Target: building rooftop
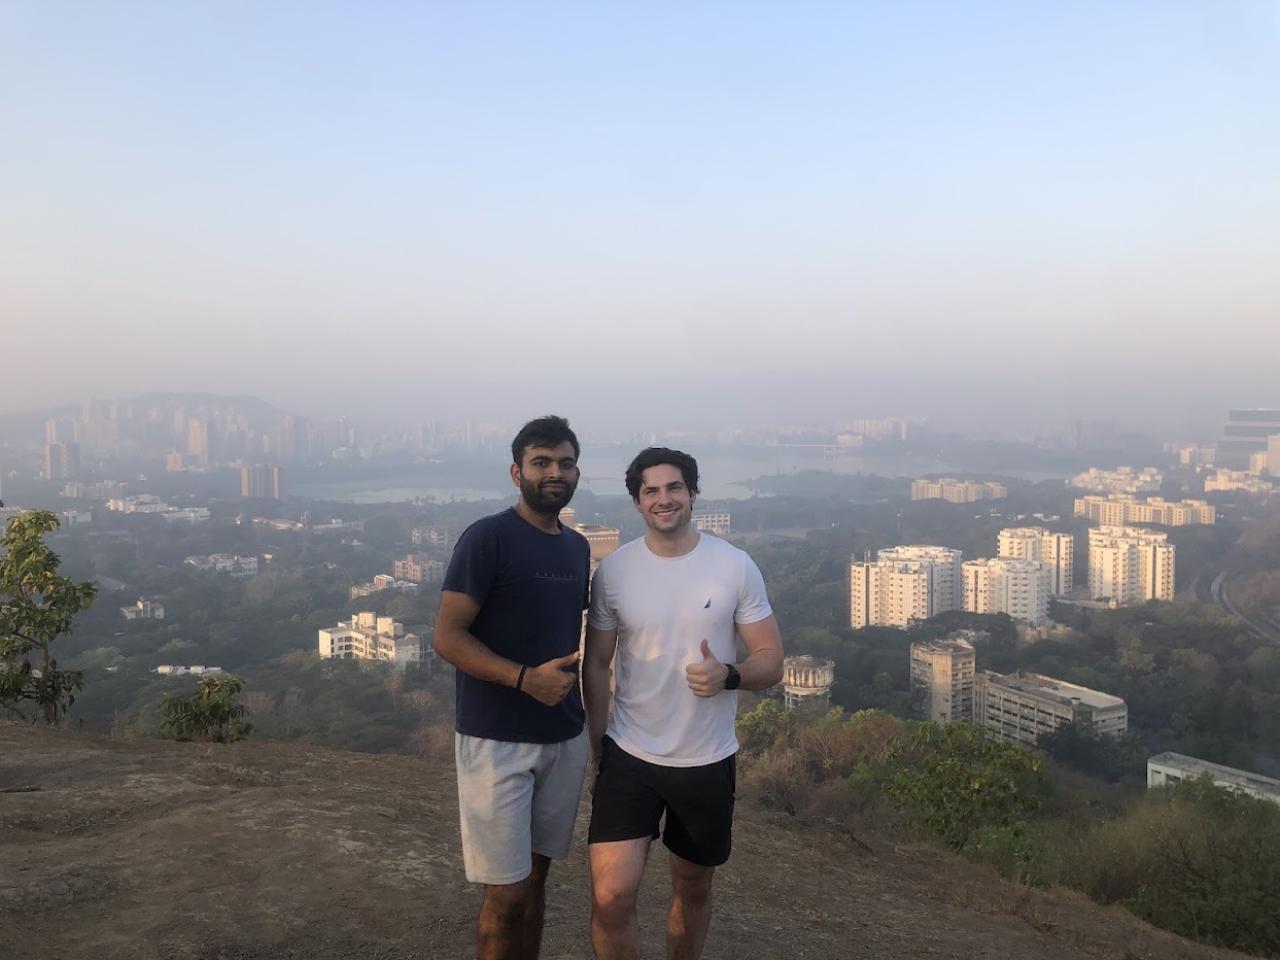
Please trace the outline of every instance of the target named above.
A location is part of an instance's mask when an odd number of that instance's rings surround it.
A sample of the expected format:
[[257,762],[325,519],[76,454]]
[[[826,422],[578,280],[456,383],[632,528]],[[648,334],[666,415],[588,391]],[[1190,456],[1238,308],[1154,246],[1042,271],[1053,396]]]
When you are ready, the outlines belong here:
[[944,638],[935,640],[912,642],[912,649],[925,653],[943,654],[970,653],[974,652],[974,646],[969,640],[958,638]]
[[1234,768],[1174,752],[1165,752],[1148,758],[1148,764],[1158,764],[1177,767],[1189,771],[1209,773],[1219,780],[1238,784],[1280,799],[1280,780],[1255,773]]
[[1121,698],[1085,687],[1042,675],[1036,674],[1006,675],[989,673],[987,680],[1022,692],[1055,700],[1064,704],[1082,703],[1094,708],[1110,708],[1124,705],[1125,701]]

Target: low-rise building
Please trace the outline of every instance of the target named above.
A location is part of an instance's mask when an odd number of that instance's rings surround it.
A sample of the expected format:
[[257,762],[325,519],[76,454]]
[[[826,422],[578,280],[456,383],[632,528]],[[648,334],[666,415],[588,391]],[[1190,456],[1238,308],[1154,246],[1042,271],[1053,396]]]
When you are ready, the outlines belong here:
[[1147,764],[1147,780],[1148,790],[1174,786],[1182,782],[1208,774],[1215,785],[1239,793],[1280,803],[1280,780],[1173,752],[1165,752],[1149,758]]
[[397,580],[408,581],[416,583],[439,582],[443,580],[445,569],[442,561],[432,559],[423,553],[410,553],[401,559],[394,561],[392,575]]
[[589,545],[591,562],[593,567],[606,557],[616,551],[620,544],[620,530],[600,525],[575,524],[574,529],[585,537]]
[[1007,489],[1004,485],[994,481],[980,482],[965,481],[952,478],[939,478],[935,480],[927,479],[913,480],[911,490],[911,500],[941,499],[951,503],[964,504],[985,500],[1002,499],[1007,496]]
[[403,625],[389,617],[381,617],[372,612],[362,612],[354,615],[350,621],[340,621],[336,627],[318,630],[318,650],[322,658],[356,659],[391,663],[399,669],[420,665],[423,661],[421,636],[405,632]]
[[1003,675],[983,670],[978,674],[975,682],[974,721],[999,740],[1010,740],[1034,746],[1040,737],[1066,724],[1076,722],[1100,735],[1116,736],[1127,731],[1127,703],[1121,698],[1085,687],[1037,674]]
[[259,558],[255,556],[247,557],[236,555],[218,553],[205,556],[190,556],[186,558],[185,563],[203,572],[224,573],[236,579],[254,577],[259,571]]
[[444,546],[450,542],[450,536],[445,528],[434,527],[422,527],[414,528],[411,532],[411,540],[416,545]]
[[1131,495],[1112,495],[1108,497],[1090,495],[1074,500],[1074,514],[1105,526],[1121,526],[1132,523],[1143,523],[1175,527],[1198,524],[1211,525],[1216,522],[1216,509],[1204,500],[1191,499],[1179,501],[1167,501],[1157,496],[1140,501]]
[[223,668],[215,666],[192,665],[188,666],[182,665],[161,665],[152,669],[151,672],[164,676],[174,677],[191,675],[195,676],[216,675],[224,673]]
[[391,590],[410,595],[417,595],[420,591],[420,584],[416,582],[397,579],[391,575],[379,574],[374,577],[372,581],[352,586],[349,590],[349,599],[359,599],[386,590]]
[[63,527],[72,527],[90,524],[93,518],[92,511],[84,510],[68,510],[60,512],[59,517]]
[[150,619],[161,620],[165,619],[165,611],[162,602],[139,598],[134,605],[120,608],[121,615],[127,620],[143,620]]
[[727,512],[714,512],[716,513],[694,514],[693,519],[694,525],[697,530],[708,533],[721,538],[727,538],[731,531],[731,514]]
[[345,521],[338,518],[311,525],[309,529],[314,534],[320,535],[332,533],[351,532],[364,532],[364,521],[359,520],[353,521]]
[[180,522],[194,524],[208,521],[211,515],[208,507],[187,507],[185,508],[174,508],[158,514],[167,522],[174,523]]
[[107,501],[106,506],[108,510],[129,514],[138,513],[162,513],[175,509],[155,495],[143,494],[140,495],[114,498]]

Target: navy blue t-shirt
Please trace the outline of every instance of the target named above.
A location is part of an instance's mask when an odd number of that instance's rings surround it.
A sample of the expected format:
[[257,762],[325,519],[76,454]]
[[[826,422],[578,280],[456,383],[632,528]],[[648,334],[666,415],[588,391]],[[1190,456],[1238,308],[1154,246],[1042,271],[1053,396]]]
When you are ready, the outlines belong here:
[[[583,610],[588,606],[590,549],[582,534],[564,527],[559,534],[547,534],[525,520],[513,509],[477,520],[458,538],[442,589],[467,594],[481,605],[469,631],[494,652],[510,660],[532,667],[579,650]],[[575,738],[583,729],[584,713],[577,685],[557,706],[550,707],[509,686],[482,681],[456,670],[456,731],[465,735],[512,742],[553,743]]]

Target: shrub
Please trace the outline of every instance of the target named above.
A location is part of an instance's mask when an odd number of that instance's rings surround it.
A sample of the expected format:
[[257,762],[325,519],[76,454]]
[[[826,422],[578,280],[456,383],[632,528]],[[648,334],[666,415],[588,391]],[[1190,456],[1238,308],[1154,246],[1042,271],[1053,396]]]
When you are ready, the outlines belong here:
[[231,675],[215,675],[201,678],[194,697],[186,698],[166,693],[162,706],[163,720],[161,728],[165,734],[180,742],[198,739],[219,742],[229,742],[246,738],[252,730],[252,723],[244,720],[246,708],[235,700],[243,685],[239,678]]

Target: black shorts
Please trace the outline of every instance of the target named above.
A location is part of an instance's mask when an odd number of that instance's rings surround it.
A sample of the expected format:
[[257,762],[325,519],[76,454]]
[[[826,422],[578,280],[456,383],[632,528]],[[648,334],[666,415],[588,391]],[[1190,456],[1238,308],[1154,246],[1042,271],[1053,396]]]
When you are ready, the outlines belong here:
[[659,824],[665,811],[666,821],[661,836],[668,849],[681,858],[702,866],[718,866],[729,860],[736,781],[735,754],[713,764],[691,767],[670,767],[651,763],[628,754],[609,737],[604,737],[599,774],[594,791],[588,843],[597,843],[659,837]]

